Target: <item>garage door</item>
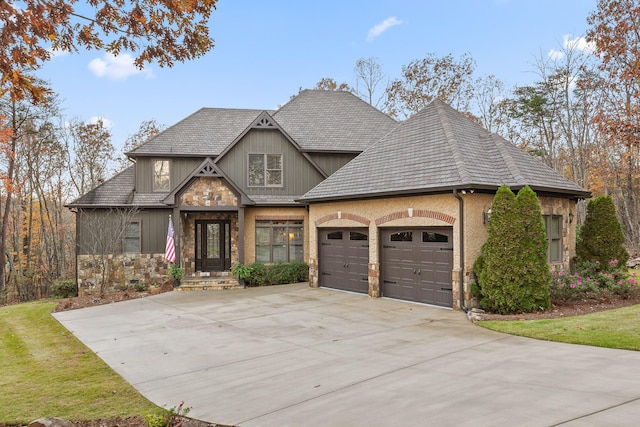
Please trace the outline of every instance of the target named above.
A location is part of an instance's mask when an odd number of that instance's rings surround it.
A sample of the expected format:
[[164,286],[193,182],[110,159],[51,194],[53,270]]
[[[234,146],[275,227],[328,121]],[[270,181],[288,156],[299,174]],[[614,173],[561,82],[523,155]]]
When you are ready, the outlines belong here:
[[401,229],[382,229],[380,234],[381,238],[381,259],[382,295],[388,297],[447,307],[452,307],[453,231],[449,226],[440,228]]
[[359,229],[319,229],[319,282],[320,286],[362,293],[368,293],[368,271],[369,249],[368,229]]

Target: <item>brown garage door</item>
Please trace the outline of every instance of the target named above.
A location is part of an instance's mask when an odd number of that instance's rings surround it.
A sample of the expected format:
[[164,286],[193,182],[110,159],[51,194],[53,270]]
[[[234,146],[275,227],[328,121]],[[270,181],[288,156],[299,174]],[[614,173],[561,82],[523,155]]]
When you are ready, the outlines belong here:
[[369,248],[368,229],[323,229],[319,230],[319,286],[361,293],[368,293],[368,270]]
[[381,259],[382,295],[388,297],[447,307],[452,307],[453,232],[449,226],[438,228],[404,229],[382,229],[380,234],[381,238]]

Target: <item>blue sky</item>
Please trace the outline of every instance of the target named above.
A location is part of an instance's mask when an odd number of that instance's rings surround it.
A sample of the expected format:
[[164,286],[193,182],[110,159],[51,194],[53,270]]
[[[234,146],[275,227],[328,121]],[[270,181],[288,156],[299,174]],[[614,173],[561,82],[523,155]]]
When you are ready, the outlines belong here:
[[440,0],[388,1],[368,0],[280,1],[220,0],[209,25],[216,47],[202,58],[169,68],[152,65],[139,72],[132,67],[130,57],[111,58],[98,51],[82,51],[78,54],[56,56],[39,71],[39,76],[50,81],[52,88],[61,97],[65,118],[87,120],[101,116],[111,127],[114,145],[120,149],[128,135],[135,133],[142,121],[152,119],[168,127],[202,107],[273,109],[289,100],[301,88],[312,88],[322,77],[331,77],[340,82],[354,83],[354,63],[360,58],[376,57],[388,78],[400,78],[402,66],[431,52],[440,57],[450,53],[457,58],[468,52],[477,63],[476,77],[493,74],[510,86],[535,82],[534,65],[536,58],[561,48],[564,41],[583,36],[587,28],[586,17],[596,6],[596,0]]

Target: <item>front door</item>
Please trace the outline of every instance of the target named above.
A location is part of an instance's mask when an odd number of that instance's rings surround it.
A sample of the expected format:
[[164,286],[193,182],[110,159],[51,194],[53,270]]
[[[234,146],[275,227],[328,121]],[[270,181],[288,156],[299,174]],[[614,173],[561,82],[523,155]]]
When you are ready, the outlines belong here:
[[230,269],[231,263],[231,238],[230,221],[226,220],[196,220],[196,271],[222,271]]

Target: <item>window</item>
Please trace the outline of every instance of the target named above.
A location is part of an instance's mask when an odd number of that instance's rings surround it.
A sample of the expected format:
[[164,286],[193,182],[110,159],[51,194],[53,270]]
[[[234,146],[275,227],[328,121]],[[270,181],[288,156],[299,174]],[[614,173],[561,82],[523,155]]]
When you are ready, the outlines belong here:
[[413,239],[411,230],[406,232],[398,232],[390,235],[390,241],[395,242],[411,242]]
[[170,191],[170,181],[169,164],[169,160],[155,160],[153,163],[153,191]]
[[424,243],[437,242],[448,242],[449,240],[449,236],[438,233],[432,232],[422,232],[422,242]]
[[273,187],[282,186],[283,181],[282,180],[283,169],[282,154],[249,154],[248,165],[248,180],[249,186]]
[[265,263],[282,262],[302,261],[304,256],[304,238],[303,221],[298,221],[275,220],[271,221],[256,221],[256,261]]
[[124,232],[123,243],[124,252],[141,253],[141,226],[139,221],[133,221],[126,224]]
[[341,231],[335,231],[337,232],[332,232],[327,234],[326,239],[329,240],[342,240],[343,236]]
[[548,262],[562,262],[562,217],[558,215],[544,215],[543,217],[545,224],[548,243]]

